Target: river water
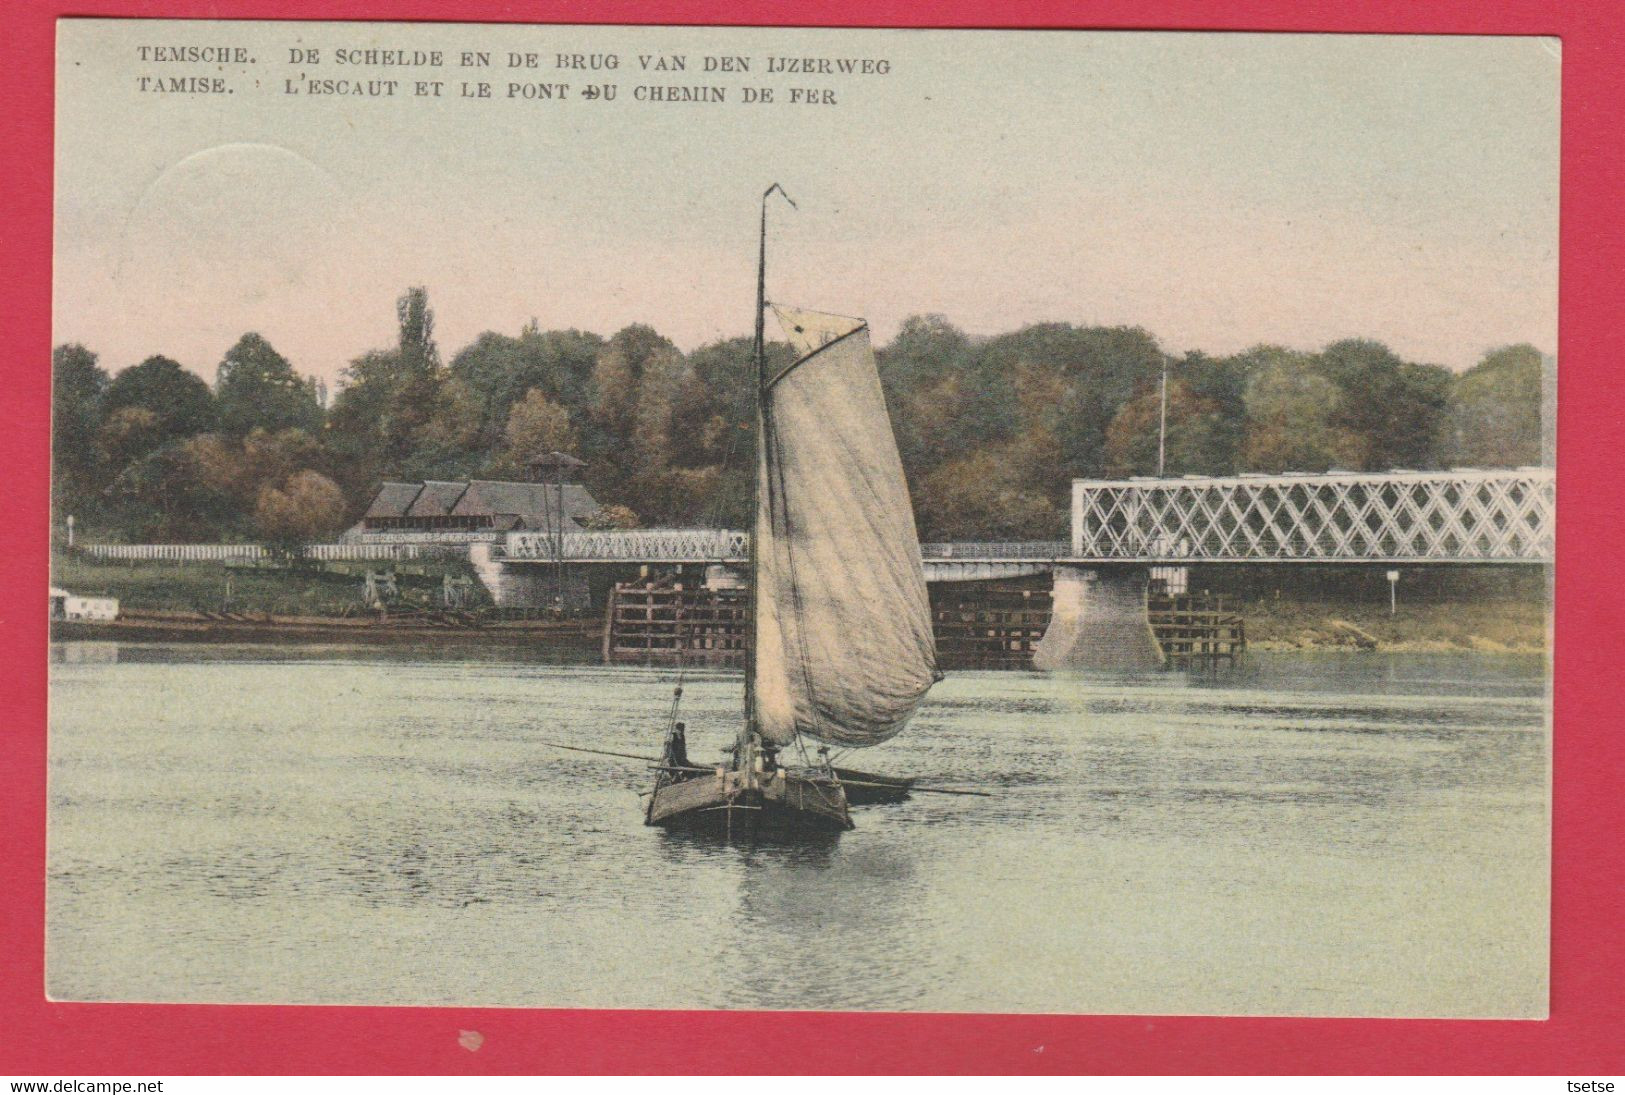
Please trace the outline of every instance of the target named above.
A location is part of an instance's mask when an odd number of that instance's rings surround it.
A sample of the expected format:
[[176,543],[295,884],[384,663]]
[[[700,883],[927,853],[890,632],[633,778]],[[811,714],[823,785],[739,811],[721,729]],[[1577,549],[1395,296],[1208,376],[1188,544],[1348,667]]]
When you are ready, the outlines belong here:
[[[655,753],[672,686],[670,672],[515,660],[513,654],[342,647],[62,644],[52,649],[47,960],[50,996],[73,1000],[1237,1014],[1539,1016],[1546,1005],[1548,763],[1543,659],[1476,655],[1251,655],[1243,669],[1213,677],[1092,678],[1013,672],[957,672],[935,688],[904,736],[849,763],[995,792],[993,799],[921,795],[903,805],[854,809],[858,829],[816,846],[719,846],[643,827],[638,794],[650,781],[639,763],[558,751],[546,739],[636,753]],[[689,673],[683,704],[692,756],[709,760],[734,731],[741,685],[737,672]]]

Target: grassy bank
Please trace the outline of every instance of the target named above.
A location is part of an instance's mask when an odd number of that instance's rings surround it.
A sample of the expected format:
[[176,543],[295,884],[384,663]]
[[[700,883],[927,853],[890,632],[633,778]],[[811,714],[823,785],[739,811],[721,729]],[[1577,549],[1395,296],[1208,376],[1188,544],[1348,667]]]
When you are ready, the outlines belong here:
[[[122,610],[203,611],[308,616],[344,616],[361,611],[364,577],[370,565],[364,562],[313,563],[298,567],[230,565],[212,561],[161,562],[101,562],[77,555],[57,554],[52,559],[52,583],[78,594],[118,597]],[[440,608],[444,577],[473,578],[473,572],[465,560],[393,563],[403,607]],[[484,588],[475,580],[469,590],[471,608],[490,604]],[[371,570],[391,569],[391,564],[371,563]]]
[[[1300,590],[1238,599],[1250,647],[1256,650],[1375,649],[1418,652],[1471,651],[1494,652],[1540,652],[1546,648],[1547,608],[1543,597],[1526,590],[1520,596],[1486,596],[1473,589],[1406,602],[1403,596],[1392,617],[1385,596],[1323,597]],[[362,589],[369,564],[361,562],[314,564],[302,568],[230,566],[220,562],[99,562],[75,555],[54,555],[51,582],[79,594],[117,596],[124,611],[228,612],[285,616],[352,616],[362,611]],[[404,607],[440,608],[444,576],[473,577],[466,560],[404,562],[394,566]],[[490,605],[484,587],[475,580],[470,589],[472,608]],[[385,569],[386,564],[372,563],[372,570]]]
[[1242,603],[1250,648],[1260,650],[1346,649],[1372,648],[1402,652],[1478,651],[1483,652],[1539,652],[1546,649],[1548,609],[1544,601],[1533,599],[1468,599],[1407,605],[1402,601],[1391,616],[1388,603],[1260,599]]

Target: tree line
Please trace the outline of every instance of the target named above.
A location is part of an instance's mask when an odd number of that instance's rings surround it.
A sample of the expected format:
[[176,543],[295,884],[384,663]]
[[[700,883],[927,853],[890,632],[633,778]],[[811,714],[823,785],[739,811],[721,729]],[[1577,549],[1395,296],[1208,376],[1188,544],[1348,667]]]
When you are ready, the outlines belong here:
[[[86,347],[68,343],[53,350],[53,503],[59,519],[72,513],[90,536],[135,541],[246,540],[294,544],[332,536],[357,519],[382,479],[516,478],[529,455],[559,449],[588,460],[586,477],[607,525],[742,525],[747,521],[754,425],[750,402],[751,339],[723,339],[685,354],[649,325],[631,325],[610,336],[527,325],[516,335],[487,332],[443,361],[426,290],[417,286],[398,299],[396,343],[351,360],[332,400],[257,333],[246,333],[221,357],[213,386],[161,354],[110,375]],[[1543,356],[1528,344],[1496,348],[1463,374],[1403,360],[1378,341],[1344,339],[1313,353],[1265,344],[1231,356],[1168,355],[1144,329],[1045,323],[990,337],[973,337],[935,315],[911,317],[877,356],[923,539],[1056,538],[1064,535],[1071,478],[1156,474],[1166,375],[1166,474],[1523,466],[1551,458],[1542,420]],[[773,342],[768,355],[787,365],[790,348]]]

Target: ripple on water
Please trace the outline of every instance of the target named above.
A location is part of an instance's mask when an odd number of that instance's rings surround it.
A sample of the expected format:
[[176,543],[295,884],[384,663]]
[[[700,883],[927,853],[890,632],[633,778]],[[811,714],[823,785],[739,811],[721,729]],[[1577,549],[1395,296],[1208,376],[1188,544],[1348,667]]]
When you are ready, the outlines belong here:
[[[547,741],[641,754],[655,750],[673,683],[666,672],[341,648],[309,652],[150,646],[53,666],[48,962],[52,995],[70,999],[771,1008],[1532,1015],[1545,1006],[1546,704],[1538,659],[1258,657],[1232,678],[1124,680],[1015,673],[955,673],[934,690],[907,733],[846,763],[994,792],[992,799],[919,794],[903,805],[856,810],[857,830],[830,840],[737,848],[642,826],[643,765],[556,750]],[[741,680],[736,672],[689,673],[683,703],[694,757],[711,758],[733,737]]]

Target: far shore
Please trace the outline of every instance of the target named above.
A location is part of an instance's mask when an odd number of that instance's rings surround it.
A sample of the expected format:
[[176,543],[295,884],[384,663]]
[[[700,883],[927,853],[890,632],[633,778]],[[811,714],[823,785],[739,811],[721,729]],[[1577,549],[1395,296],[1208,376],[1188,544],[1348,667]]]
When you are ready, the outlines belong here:
[[[489,618],[477,613],[330,616],[208,612],[135,609],[112,621],[52,621],[52,641],[238,642],[280,644],[322,644],[338,642],[525,646],[592,651],[603,643],[603,617],[518,620]],[[1540,654],[1548,650],[1546,606],[1516,599],[1401,606],[1390,615],[1387,605],[1258,601],[1239,608],[1246,622],[1250,652],[1345,652],[1511,654]]]
[[1548,650],[1550,611],[1541,600],[1520,598],[1443,600],[1394,606],[1366,601],[1314,601],[1262,599],[1243,603],[1238,610],[1246,622],[1249,649],[1256,651],[1371,650],[1400,653],[1428,653],[1539,654]]
[[52,641],[119,641],[317,643],[341,641],[421,643],[450,641],[569,646],[592,646],[602,642],[602,619],[526,620],[486,619],[468,614],[322,616],[289,616],[255,613],[235,614],[156,610],[132,610],[111,621],[52,620]]

